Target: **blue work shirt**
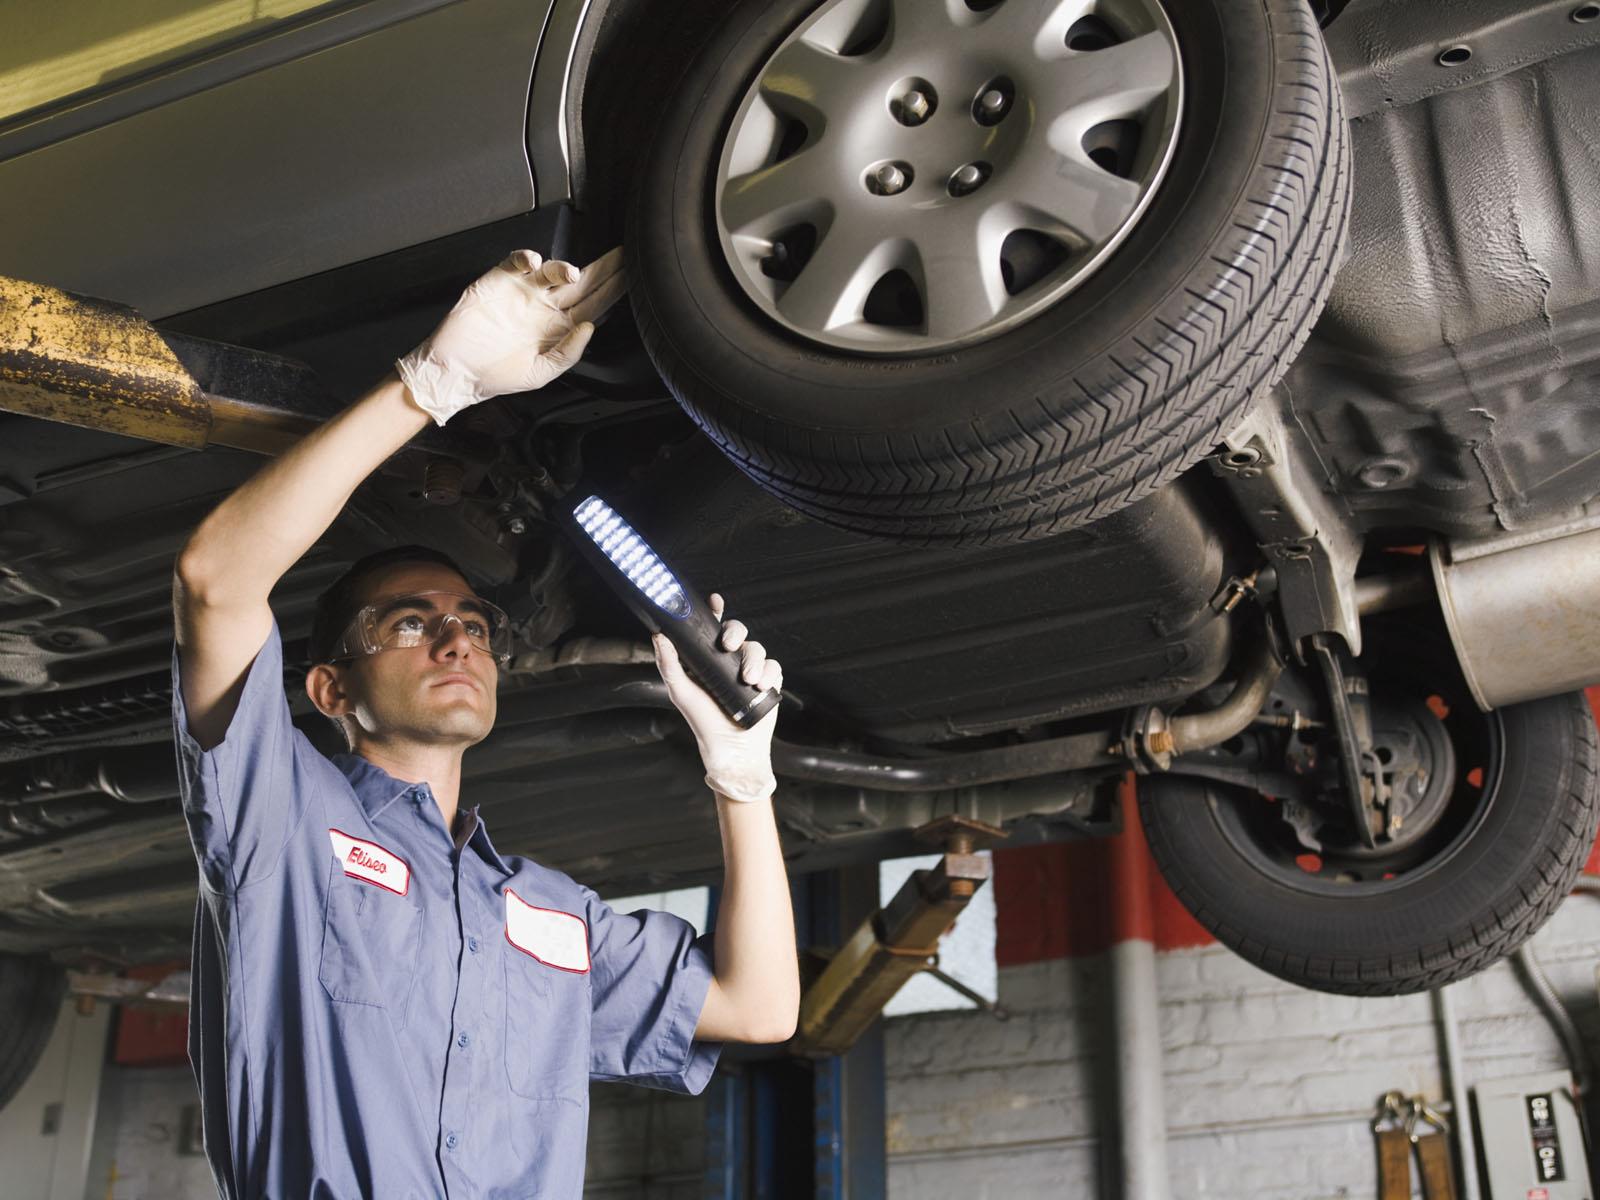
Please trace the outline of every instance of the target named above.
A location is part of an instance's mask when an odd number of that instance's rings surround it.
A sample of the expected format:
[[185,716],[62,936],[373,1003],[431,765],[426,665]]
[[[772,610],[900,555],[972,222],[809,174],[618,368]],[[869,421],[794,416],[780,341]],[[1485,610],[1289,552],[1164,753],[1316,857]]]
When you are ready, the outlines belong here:
[[292,724],[282,684],[282,648],[276,625],[252,664],[225,739],[207,752],[189,735],[174,654],[174,716],[184,810],[199,868],[188,1049],[201,1094],[206,1152],[222,1197],[498,1200],[581,1196],[590,1079],[625,1080],[692,1093],[706,1086],[720,1048],[692,1039],[712,973],[708,942],[680,918],[661,912],[616,913],[591,890],[526,858],[498,854],[474,809],[462,816],[471,830],[459,850],[428,787],[396,779],[358,756],[323,757]]

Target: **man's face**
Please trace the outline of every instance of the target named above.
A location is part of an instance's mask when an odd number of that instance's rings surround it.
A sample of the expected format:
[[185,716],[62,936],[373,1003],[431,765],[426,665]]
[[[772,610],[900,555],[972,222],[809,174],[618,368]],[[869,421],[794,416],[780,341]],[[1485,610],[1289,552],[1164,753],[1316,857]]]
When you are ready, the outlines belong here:
[[[497,664],[492,655],[472,643],[461,621],[446,621],[436,640],[413,647],[382,650],[335,666],[358,742],[365,737],[438,745],[473,745],[487,736],[495,721]],[[428,563],[398,564],[376,571],[362,583],[361,606],[416,593],[442,591],[470,597],[474,591],[463,577],[443,565]],[[431,597],[433,603],[457,612],[465,621],[480,615],[454,597]]]

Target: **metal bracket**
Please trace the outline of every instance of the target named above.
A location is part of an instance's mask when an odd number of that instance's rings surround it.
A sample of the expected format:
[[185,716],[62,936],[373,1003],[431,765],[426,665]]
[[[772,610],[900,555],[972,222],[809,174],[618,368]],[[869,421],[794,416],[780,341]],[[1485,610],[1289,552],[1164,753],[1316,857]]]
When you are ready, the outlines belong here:
[[1360,654],[1361,636],[1354,581],[1362,541],[1349,520],[1335,506],[1335,502],[1318,487],[1311,472],[1296,462],[1278,404],[1270,396],[1222,441],[1222,448],[1208,460],[1211,470],[1231,491],[1260,547],[1277,572],[1277,590],[1289,636],[1294,643],[1318,631],[1342,635],[1354,654]]

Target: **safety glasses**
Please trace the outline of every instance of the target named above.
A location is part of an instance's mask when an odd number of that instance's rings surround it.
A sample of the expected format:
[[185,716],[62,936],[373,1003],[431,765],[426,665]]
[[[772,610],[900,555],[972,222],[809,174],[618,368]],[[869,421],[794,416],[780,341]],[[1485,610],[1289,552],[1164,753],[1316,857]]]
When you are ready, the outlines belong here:
[[334,647],[331,660],[349,659],[393,649],[408,649],[437,643],[442,636],[453,635],[458,625],[474,647],[493,656],[502,666],[509,660],[512,650],[508,615],[498,607],[474,595],[445,591],[427,591],[382,599],[361,609]]

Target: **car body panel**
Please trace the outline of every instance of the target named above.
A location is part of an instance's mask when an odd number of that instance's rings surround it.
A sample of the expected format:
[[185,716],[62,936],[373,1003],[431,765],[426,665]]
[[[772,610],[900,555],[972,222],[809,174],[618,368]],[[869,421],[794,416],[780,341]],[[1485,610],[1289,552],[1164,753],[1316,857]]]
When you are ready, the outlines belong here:
[[[167,72],[164,90],[151,80],[8,129],[0,142],[0,272],[133,306],[156,319],[415,245],[529,210],[536,200],[526,141],[531,73],[549,2],[478,0],[420,7],[383,0]],[[94,108],[115,119],[96,125]],[[270,42],[284,53],[263,58]],[[185,74],[202,86],[185,90]]]

